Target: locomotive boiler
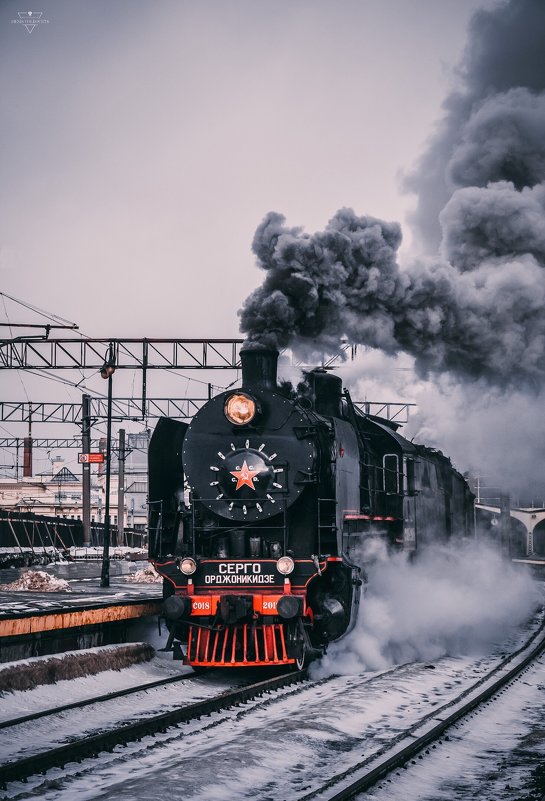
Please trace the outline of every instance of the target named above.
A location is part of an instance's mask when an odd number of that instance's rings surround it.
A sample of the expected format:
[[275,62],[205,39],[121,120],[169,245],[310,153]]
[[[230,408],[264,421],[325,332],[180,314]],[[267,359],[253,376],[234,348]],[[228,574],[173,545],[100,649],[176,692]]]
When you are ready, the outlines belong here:
[[256,346],[242,349],[242,387],[228,390],[209,400],[187,424],[163,417],[158,421],[149,448],[149,558],[164,580],[164,614],[170,631],[168,647],[196,669],[221,666],[292,665],[297,668],[324,652],[328,644],[349,632],[356,620],[364,577],[356,557],[367,537],[383,537],[390,546],[411,551],[434,539],[470,533],[473,517],[473,496],[463,478],[443,454],[405,440],[391,421],[365,414],[354,405],[340,378],[320,368],[307,373],[296,391],[277,383],[277,352]]

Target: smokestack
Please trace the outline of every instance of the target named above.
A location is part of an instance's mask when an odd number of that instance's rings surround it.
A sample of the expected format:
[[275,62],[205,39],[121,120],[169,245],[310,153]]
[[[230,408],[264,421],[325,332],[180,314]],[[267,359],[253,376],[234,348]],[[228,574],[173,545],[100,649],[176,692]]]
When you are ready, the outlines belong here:
[[258,345],[254,345],[250,347],[244,347],[240,353],[242,368],[242,387],[249,390],[254,389],[273,390],[277,390],[277,369],[278,351]]

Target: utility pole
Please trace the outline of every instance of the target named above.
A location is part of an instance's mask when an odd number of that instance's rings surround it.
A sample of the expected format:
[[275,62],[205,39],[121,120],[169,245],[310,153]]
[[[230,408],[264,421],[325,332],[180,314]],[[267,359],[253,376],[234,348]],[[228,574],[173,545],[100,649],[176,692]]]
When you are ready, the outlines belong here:
[[119,432],[118,467],[118,511],[117,518],[118,522],[117,531],[117,546],[124,546],[124,501],[125,497],[124,492],[124,470],[126,454],[125,447],[125,430],[120,428]]
[[[501,546],[506,554],[510,556],[511,546],[511,523],[510,510],[511,512],[510,496],[506,494],[501,494],[499,499],[500,513],[500,519],[499,534]],[[528,555],[532,555],[529,551]],[[529,547],[526,549],[530,551]]]
[[110,487],[111,465],[111,439],[112,417],[112,376],[115,371],[115,353],[111,344],[106,359],[100,373],[101,377],[108,380],[107,417],[106,465],[105,488],[105,522],[103,536],[103,556],[100,587],[110,587],[110,559],[109,555],[110,541]]
[[29,402],[28,434],[28,436],[24,438],[23,467],[23,477],[32,477],[33,473],[32,458],[32,404]]
[[[82,500],[83,532],[83,543],[84,547],[90,547],[91,541],[91,466],[88,462],[84,462],[82,466]],[[91,430],[90,403],[91,399],[89,395],[85,394],[82,397],[82,452],[87,455],[91,449]]]

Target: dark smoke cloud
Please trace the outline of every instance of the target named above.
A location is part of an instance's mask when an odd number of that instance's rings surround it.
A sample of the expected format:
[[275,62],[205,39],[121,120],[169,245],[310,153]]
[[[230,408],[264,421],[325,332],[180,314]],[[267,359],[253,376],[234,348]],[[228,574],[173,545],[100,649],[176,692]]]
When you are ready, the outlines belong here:
[[[407,188],[417,194],[418,205],[411,222],[423,245],[433,254],[441,241],[439,214],[450,197],[454,187],[475,185],[483,186],[492,181],[505,180],[513,182],[517,189],[543,181],[543,91],[545,87],[545,60],[543,56],[543,44],[545,33],[545,3],[541,0],[511,0],[492,9],[479,11],[472,17],[464,59],[459,69],[460,87],[442,103],[445,114],[414,172],[406,181]],[[535,173],[531,172],[536,159],[540,164]],[[541,112],[532,110],[532,102],[541,107]],[[487,133],[491,134],[494,142],[482,137]]]
[[251,341],[276,347],[303,345],[335,353],[342,337],[394,354],[401,350],[414,356],[418,374],[449,373],[464,380],[480,378],[498,386],[519,385],[541,387],[545,376],[545,80],[543,45],[545,38],[545,3],[541,0],[514,0],[491,11],[480,11],[472,21],[468,49],[460,72],[462,85],[445,103],[446,115],[409,185],[420,194],[414,222],[428,245],[438,255],[400,269],[395,256],[402,238],[399,226],[341,208],[322,231],[311,235],[287,226],[281,214],[269,213],[256,231],[253,246],[260,267],[267,271],[264,283],[247,300],[241,312],[241,329]]
[[267,215],[255,234],[253,248],[259,264],[267,273],[264,283],[249,297],[241,314],[241,330],[249,334],[249,339],[282,348],[297,339],[337,351],[341,337],[353,326],[366,333],[379,347],[392,348],[392,324],[389,315],[392,304],[402,299],[403,291],[395,256],[401,240],[400,225],[366,217],[357,217],[351,209],[341,209],[331,220],[324,231],[311,236],[303,233],[300,228],[288,228],[282,215],[273,212]]
[[[457,205],[446,208],[445,237],[451,255],[456,255],[462,269],[450,262],[439,262],[402,271],[396,261],[396,251],[401,239],[399,225],[356,215],[349,209],[338,211],[323,231],[310,236],[285,225],[281,215],[270,213],[256,231],[254,250],[267,274],[264,283],[249,297],[241,314],[241,328],[251,340],[275,347],[306,345],[336,353],[342,337],[394,354],[401,349],[413,356],[420,376],[431,372],[449,372],[465,378],[483,377],[496,384],[515,382],[538,383],[545,375],[545,270],[534,254],[497,256],[504,230],[498,235],[495,225],[488,239],[481,225],[477,234],[469,223],[465,229],[459,218],[468,218],[480,200],[473,193],[457,196]],[[495,196],[515,194],[512,185],[501,184],[489,191]],[[535,253],[544,245],[536,231]],[[475,261],[475,247],[486,257]],[[498,202],[498,216],[504,214]]]
[[541,265],[545,263],[545,187],[541,185],[517,192],[511,183],[499,182],[485,188],[471,187],[458,190],[439,215],[443,231],[442,255],[460,271],[472,270],[488,259],[500,259],[507,253],[511,259],[530,255]]

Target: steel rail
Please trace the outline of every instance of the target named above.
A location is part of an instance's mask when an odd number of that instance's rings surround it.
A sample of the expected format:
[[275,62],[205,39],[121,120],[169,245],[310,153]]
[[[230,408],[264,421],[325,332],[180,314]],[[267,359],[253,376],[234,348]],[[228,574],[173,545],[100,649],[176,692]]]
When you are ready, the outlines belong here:
[[0,722],[0,729],[8,728],[23,724],[43,717],[52,716],[73,709],[77,709],[97,703],[105,702],[157,687],[183,681],[197,678],[197,674],[193,673],[183,674],[184,675],[170,677],[161,679],[93,697],[84,699],[59,706],[39,711],[15,718],[8,719]]
[[54,767],[62,767],[68,763],[95,756],[103,751],[111,751],[116,745],[128,743],[159,732],[183,722],[187,722],[215,712],[227,710],[231,707],[256,698],[267,692],[280,689],[304,680],[308,674],[306,670],[286,674],[223,693],[210,699],[190,704],[182,708],[177,708],[146,719],[123,725],[118,728],[98,734],[24,758],[6,763],[0,766],[0,786],[5,788],[6,782],[23,780]]
[[[515,678],[545,650],[545,620],[523,646],[508,656],[488,673],[443,706],[424,716],[409,728],[395,737],[388,743],[362,761],[329,779],[326,784],[298,799],[298,801],[346,801],[356,795],[369,789],[396,769],[401,767],[427,747],[440,738],[448,728],[495,695]],[[508,664],[518,657],[522,657],[511,668],[504,672]],[[439,716],[448,710],[453,710],[443,718]]]

